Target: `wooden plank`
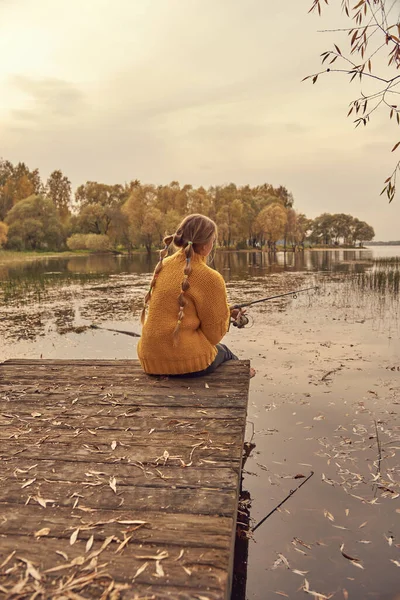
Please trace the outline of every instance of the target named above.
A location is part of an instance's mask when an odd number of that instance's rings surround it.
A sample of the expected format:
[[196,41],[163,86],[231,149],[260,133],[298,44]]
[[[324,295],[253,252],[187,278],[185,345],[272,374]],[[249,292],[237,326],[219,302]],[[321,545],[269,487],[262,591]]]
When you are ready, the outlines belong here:
[[41,595],[60,597],[144,598],[186,600],[226,600],[230,595],[236,515],[248,392],[248,362],[236,361],[223,365],[213,376],[202,378],[146,377],[137,361],[54,361],[17,359],[0,364],[0,457],[2,465],[2,485],[0,489],[0,564],[9,557],[7,564],[0,571],[0,589],[27,597]]
[[[117,513],[109,510],[97,510],[90,512],[81,509],[78,504],[76,508],[58,506],[54,508],[50,505],[44,508],[35,502],[16,507],[12,504],[1,504],[0,535],[13,535],[34,537],[34,533],[45,527],[51,529],[47,537],[69,540],[73,531],[80,527],[79,540],[87,541],[93,535],[96,540],[103,541],[113,535],[123,538],[124,533],[133,534],[134,543],[169,545],[179,548],[183,542],[186,546],[229,549],[229,535],[232,528],[232,517],[213,515],[201,515],[190,513],[160,513],[141,510],[123,510]],[[136,521],[145,521],[143,526],[138,526],[120,523],[120,521]]]
[[150,487],[170,487],[172,481],[174,485],[193,488],[200,487],[230,489],[236,489],[237,470],[232,466],[214,468],[210,465],[205,464],[195,467],[185,468],[166,465],[157,467],[150,465],[145,467],[137,463],[129,464],[96,462],[88,463],[84,469],[77,469],[74,462],[59,460],[40,460],[35,462],[31,459],[22,460],[21,456],[17,455],[14,459],[3,463],[2,468],[2,476],[13,477],[21,487],[34,478],[37,482],[44,481],[60,481],[83,482],[97,484],[114,476],[123,485],[130,485]]

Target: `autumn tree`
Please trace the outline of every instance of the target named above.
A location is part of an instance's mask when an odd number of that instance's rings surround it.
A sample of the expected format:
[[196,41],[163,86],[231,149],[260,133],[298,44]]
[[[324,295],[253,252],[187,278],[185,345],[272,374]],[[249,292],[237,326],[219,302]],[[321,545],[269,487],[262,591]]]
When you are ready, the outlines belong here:
[[66,221],[70,212],[71,206],[71,181],[63,174],[61,170],[54,170],[48,178],[45,188],[47,197],[50,198],[53,203],[56,207],[60,216],[62,222]]
[[37,196],[33,195],[19,202],[7,213],[6,222],[9,227],[8,234],[8,241],[7,245],[18,250],[25,250],[60,249],[64,241],[63,231],[57,210],[51,200],[42,196]]
[[0,220],[4,219],[9,210],[18,202],[28,197],[33,194],[39,194],[43,191],[43,187],[38,170],[36,169],[32,171],[23,163],[21,162],[14,166],[10,161],[0,160]]
[[[350,83],[354,80],[359,81],[361,87],[359,96],[351,102],[348,116],[352,117],[356,126],[367,125],[372,114],[378,109],[385,109],[395,125],[400,123],[400,109],[398,103],[400,76],[400,14],[393,10],[396,0],[341,0],[342,9],[349,24],[347,28],[332,30],[338,36],[344,32],[348,36],[342,41],[336,40],[332,47],[322,53],[323,70],[306,77],[316,83],[319,77],[324,74],[339,73],[349,76]],[[400,160],[398,160],[392,172],[386,180],[382,193],[386,193],[390,203],[395,196],[397,175],[400,171]],[[312,4],[309,12],[316,12],[321,15],[324,5],[339,3],[339,0],[312,0]],[[381,64],[385,54],[388,68],[386,74]],[[392,152],[396,151],[400,145],[398,140],[393,147]]]
[[275,203],[267,206],[261,211],[257,218],[258,225],[263,234],[265,239],[267,242],[269,250],[276,250],[276,242],[283,237],[287,220],[287,213],[283,206],[279,203]]
[[[149,253],[155,237],[159,240],[162,235],[161,223],[162,213],[157,207],[157,190],[155,185],[139,185],[134,188],[128,199],[123,205],[122,210],[129,220],[129,233],[130,239],[134,245],[144,245]],[[154,225],[150,220],[155,219]]]

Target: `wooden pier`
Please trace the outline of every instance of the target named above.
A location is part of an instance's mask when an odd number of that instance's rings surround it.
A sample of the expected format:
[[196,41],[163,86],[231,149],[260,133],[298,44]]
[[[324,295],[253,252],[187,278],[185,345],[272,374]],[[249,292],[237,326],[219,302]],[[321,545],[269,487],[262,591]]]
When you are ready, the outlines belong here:
[[63,599],[210,600],[229,599],[231,591],[237,508],[247,407],[249,366],[248,361],[232,361],[221,366],[213,375],[201,378],[171,378],[149,377],[142,373],[138,361],[128,360],[67,361],[63,360],[10,360],[0,365],[0,598]]

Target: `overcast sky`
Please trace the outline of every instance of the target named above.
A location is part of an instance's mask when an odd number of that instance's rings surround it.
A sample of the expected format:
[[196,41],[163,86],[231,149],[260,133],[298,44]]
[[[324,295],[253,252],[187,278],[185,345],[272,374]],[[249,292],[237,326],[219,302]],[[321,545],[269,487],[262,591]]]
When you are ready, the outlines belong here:
[[375,113],[368,127],[355,129],[351,119],[346,118],[349,102],[360,94],[360,87],[339,74],[332,74],[313,85],[300,79],[319,69],[319,54],[339,39],[338,34],[318,33],[319,29],[348,25],[334,7],[327,10],[325,19],[306,14],[312,0],[0,0],[0,156],[13,162],[25,161],[30,168],[39,168],[43,178],[59,167],[71,179],[74,188],[88,180],[119,184],[134,179],[157,184],[173,181],[207,186],[228,183],[285,185],[294,195],[296,209],[312,218],[323,212],[346,212],[374,226],[377,240],[400,239],[400,192],[391,205],[380,194],[384,180],[394,168],[396,156],[389,151],[400,137],[386,113]]

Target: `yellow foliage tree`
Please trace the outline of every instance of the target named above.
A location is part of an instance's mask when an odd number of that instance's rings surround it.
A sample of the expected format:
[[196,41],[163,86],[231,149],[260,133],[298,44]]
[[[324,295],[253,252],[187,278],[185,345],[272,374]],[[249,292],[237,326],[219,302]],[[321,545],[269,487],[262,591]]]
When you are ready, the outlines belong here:
[[270,250],[276,250],[276,242],[284,236],[285,226],[287,222],[287,212],[281,203],[275,203],[267,206],[260,212],[257,218],[259,228],[263,234]]

